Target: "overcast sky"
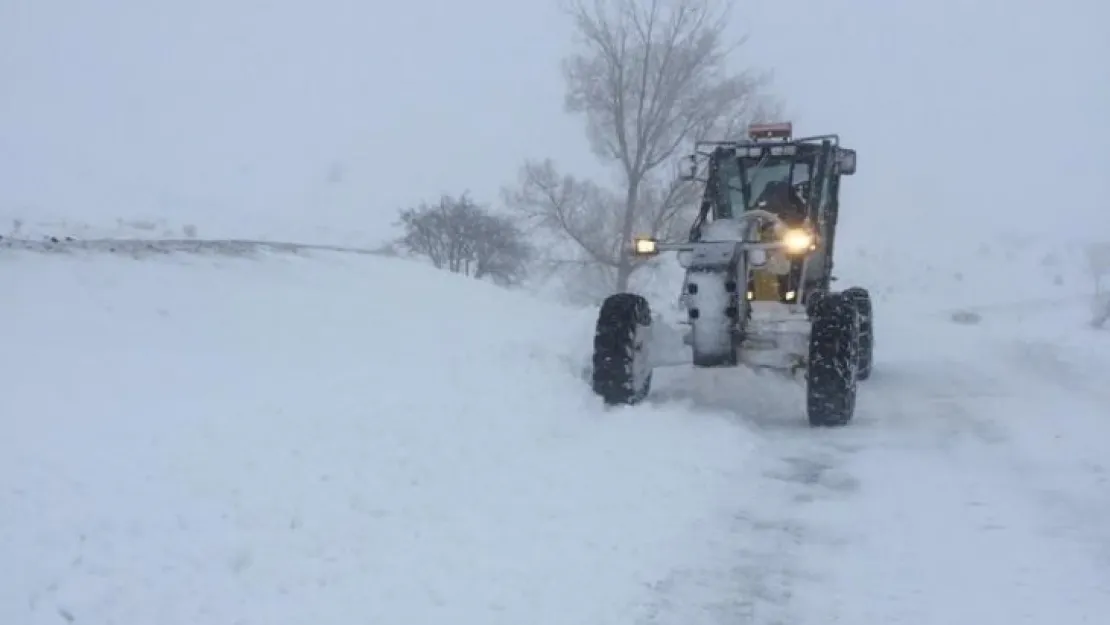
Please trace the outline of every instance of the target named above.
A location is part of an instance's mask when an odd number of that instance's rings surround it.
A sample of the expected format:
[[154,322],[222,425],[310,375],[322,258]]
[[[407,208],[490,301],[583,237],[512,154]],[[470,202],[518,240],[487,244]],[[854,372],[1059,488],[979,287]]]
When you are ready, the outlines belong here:
[[[548,155],[578,173],[597,171],[577,120],[563,113],[559,62],[570,46],[570,33],[551,0],[111,0],[0,0],[0,215],[63,215],[92,222],[120,217],[160,217],[183,223],[239,224],[242,236],[254,225],[328,223],[335,227],[381,230],[401,206],[469,189],[478,200],[496,201],[499,187],[514,180],[521,159]],[[859,153],[859,172],[846,192],[846,224],[861,220],[903,228],[908,236],[924,236],[930,220],[966,215],[965,234],[1001,220],[1030,229],[1074,229],[1110,235],[1110,34],[1110,5],[1103,0],[742,0],[734,27],[752,38],[736,61],[776,71],[775,91],[784,98],[800,132],[836,132]]]

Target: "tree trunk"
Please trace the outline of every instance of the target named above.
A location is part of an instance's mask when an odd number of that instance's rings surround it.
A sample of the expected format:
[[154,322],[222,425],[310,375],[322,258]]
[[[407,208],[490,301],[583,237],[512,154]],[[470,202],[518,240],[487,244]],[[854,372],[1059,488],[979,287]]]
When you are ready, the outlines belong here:
[[632,242],[633,234],[632,230],[637,207],[639,176],[630,177],[624,209],[624,218],[622,226],[622,243],[617,270],[615,292],[623,292],[627,291],[633,268],[630,246]]
[[1110,293],[1096,294],[1095,314],[1091,325],[1096,328],[1102,328],[1110,319]]

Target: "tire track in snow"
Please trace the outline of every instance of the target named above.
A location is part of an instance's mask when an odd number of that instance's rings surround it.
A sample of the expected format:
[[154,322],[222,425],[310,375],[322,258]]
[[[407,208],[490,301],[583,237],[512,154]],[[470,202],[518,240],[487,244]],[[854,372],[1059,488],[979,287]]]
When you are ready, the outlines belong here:
[[[658,604],[670,609],[657,609],[642,623],[654,625],[690,623],[690,605],[702,605],[701,619],[694,623],[771,625],[804,622],[797,605],[798,596],[819,592],[820,577],[808,567],[800,552],[809,544],[831,549],[850,542],[852,536],[806,517],[802,510],[817,503],[850,499],[858,488],[858,479],[841,469],[841,457],[855,449],[833,431],[812,430],[805,419],[800,385],[778,374],[737,369],[725,370],[693,370],[686,368],[660,372],[652,404],[688,404],[695,419],[722,413],[759,440],[758,451],[749,459],[750,472],[737,483],[736,496],[719,518],[730,539],[718,548],[718,555],[699,571],[677,570],[657,586]],[[815,435],[831,435],[826,439],[809,439]]]
[[[718,563],[700,576],[718,576],[717,589],[746,599],[750,611],[721,614],[705,623],[828,623],[839,619],[853,624],[963,622],[1002,617],[1010,623],[1039,623],[1070,608],[1075,623],[1110,606],[1106,568],[1110,568],[1110,549],[1103,549],[1090,530],[1103,527],[1108,508],[1035,485],[1039,464],[1018,445],[1027,420],[1014,417],[1037,406],[1037,376],[1047,377],[1062,392],[1084,382],[1058,368],[1046,375],[1037,368],[1057,366],[1057,354],[1042,345],[1021,366],[1030,368],[1028,379],[1015,381],[1007,368],[1015,353],[980,354],[975,329],[922,320],[891,329],[878,354],[875,376],[861,385],[857,417],[849,427],[837,430],[812,429],[805,423],[801,384],[744,370],[670,372],[660,377],[653,402],[688,404],[694,413],[726,412],[760,439],[759,451],[751,460],[751,479],[737,486],[730,555],[738,561],[730,568]],[[698,600],[681,582],[661,585],[661,603]],[[1102,465],[1090,465],[1087,473],[1106,483],[1110,478]],[[920,327],[927,322],[938,326],[934,337]],[[979,587],[978,599],[969,603],[970,587]],[[650,623],[680,622],[658,618]]]
[[[1028,487],[1042,503],[1048,531],[1083,542],[1110,568],[1110,531],[1105,524],[1110,516],[1110,496],[1105,495],[1110,485],[1110,471],[1105,453],[1105,442],[1110,433],[1110,422],[1107,418],[1110,395],[1105,386],[1106,372],[1110,370],[1110,363],[1091,355],[1077,353],[1063,344],[1032,336],[1026,338],[1004,340],[998,348],[1002,359],[1009,364],[1011,375],[1022,384],[1037,390],[1037,416],[1026,419],[1024,435],[1017,441],[1021,447]],[[1068,453],[1058,453],[1065,446]],[[1110,574],[1105,581],[1110,588]]]
[[[1002,621],[1012,623],[1041,623],[1067,613],[1069,622],[1084,622],[1110,605],[1104,568],[1086,548],[1057,531],[1071,514],[1046,515],[1046,503],[1034,486],[1044,474],[1042,461],[1068,452],[1058,449],[1039,459],[1033,449],[1045,446],[1042,437],[1026,438],[1039,421],[1056,416],[1035,381],[1014,375],[1014,354],[993,351],[979,331],[950,325],[907,328],[892,337],[900,343],[861,394],[860,420],[843,433],[860,443],[858,453],[841,457],[845,468],[862,481],[861,497],[840,511],[842,518],[865,529],[852,553],[846,553],[830,577],[833,590],[858,600],[835,605],[826,597],[818,601],[819,610],[855,623],[894,621],[913,623]],[[1053,473],[1047,484],[1061,479],[1062,473]]]

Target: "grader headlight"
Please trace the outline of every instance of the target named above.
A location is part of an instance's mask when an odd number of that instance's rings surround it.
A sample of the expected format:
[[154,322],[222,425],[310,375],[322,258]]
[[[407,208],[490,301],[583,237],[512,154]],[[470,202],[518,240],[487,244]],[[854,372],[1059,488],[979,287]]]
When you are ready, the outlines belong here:
[[803,228],[793,228],[785,231],[782,237],[782,241],[788,254],[795,255],[805,254],[816,249],[816,239],[812,232]]

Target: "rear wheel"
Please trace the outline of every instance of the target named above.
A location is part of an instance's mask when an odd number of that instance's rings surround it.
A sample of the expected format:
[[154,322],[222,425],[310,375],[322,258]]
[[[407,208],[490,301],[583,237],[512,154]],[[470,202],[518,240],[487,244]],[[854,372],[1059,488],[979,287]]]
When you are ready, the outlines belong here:
[[852,301],[860,317],[859,358],[857,373],[857,380],[867,380],[871,374],[873,359],[874,333],[873,324],[873,309],[872,302],[869,292],[861,287],[853,287],[844,291],[844,295]]
[[856,399],[859,338],[859,316],[852,300],[843,293],[831,293],[823,296],[813,304],[807,375],[807,415],[811,426],[841,426],[850,422],[854,414]]
[[592,388],[608,405],[634,404],[643,400],[650,390],[652,375],[647,347],[650,336],[651,315],[649,303],[642,296],[626,293],[610,295],[604,302],[599,312],[594,341]]

